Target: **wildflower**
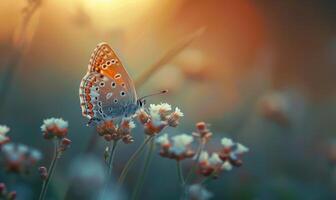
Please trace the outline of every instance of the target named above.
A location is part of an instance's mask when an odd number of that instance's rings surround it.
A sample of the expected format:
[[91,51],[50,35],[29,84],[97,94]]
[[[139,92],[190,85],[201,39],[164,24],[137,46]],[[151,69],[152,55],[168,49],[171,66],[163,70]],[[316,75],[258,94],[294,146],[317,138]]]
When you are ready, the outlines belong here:
[[62,138],[59,148],[59,151],[63,152],[67,150],[72,142],[70,139],[66,138]]
[[204,187],[200,184],[194,184],[190,186],[189,186],[187,191],[189,198],[189,200],[207,200],[211,198],[212,198],[213,194],[210,192]]
[[195,132],[192,134],[196,137],[198,137],[202,139],[202,142],[208,142],[212,135],[212,132],[208,129],[208,125],[204,122],[199,122],[197,123],[196,124],[196,132]]
[[172,142],[169,139],[167,134],[164,134],[156,139],[156,143],[158,143],[161,147],[160,156],[178,160],[182,160],[188,158],[190,158],[194,156],[194,152],[190,147],[190,145],[193,141],[193,137],[186,134],[176,135],[171,138]]
[[139,119],[139,120],[144,126],[145,132],[146,134],[151,136],[155,135],[159,133],[165,128],[168,126],[175,127],[176,127],[179,123],[180,118],[184,116],[180,109],[176,107],[174,111],[174,112],[169,113],[172,109],[171,105],[170,105],[166,103],[156,104],[151,104],[149,108],[149,112],[147,114],[143,109],[138,112],[137,115]]
[[27,145],[10,143],[3,146],[2,151],[4,155],[5,159],[5,165],[8,171],[14,172],[17,173],[25,173],[29,171],[32,166],[42,158],[42,156],[41,152],[35,149],[25,146]]
[[174,112],[169,115],[168,118],[168,125],[172,127],[176,127],[179,123],[179,119],[184,116],[184,115],[178,107],[176,107]]
[[150,115],[154,116],[153,115],[159,114],[164,121],[165,119],[168,114],[168,112],[172,110],[171,105],[170,105],[167,103],[162,103],[160,104],[150,104],[149,110],[150,114]]
[[224,137],[221,141],[223,148],[219,153],[219,155],[222,161],[226,162],[227,161],[232,165],[238,167],[242,165],[242,163],[241,156],[249,151],[249,149],[243,145],[239,143],[234,143],[231,139],[225,138]]
[[42,126],[41,127],[42,132],[45,139],[57,139],[58,141],[54,143],[55,147],[54,155],[49,169],[50,176],[47,171],[48,171],[46,167],[43,166],[39,167],[39,172],[41,177],[43,181],[43,183],[39,199],[44,199],[45,197],[48,185],[47,183],[50,181],[51,175],[55,169],[57,161],[62,155],[69,147],[71,143],[70,139],[66,138],[66,136],[68,132],[68,122],[63,120],[62,118],[48,118],[50,119],[45,119]]
[[4,125],[0,125],[0,147],[5,144],[9,142],[10,140],[10,138],[5,135],[10,131],[10,128]]
[[16,198],[16,191],[8,191],[6,185],[4,183],[0,183],[0,199],[13,200],[17,199]]
[[222,138],[221,143],[223,147],[219,152],[214,152],[209,158],[209,156],[208,152],[204,151],[201,152],[199,158],[198,162],[199,172],[201,174],[204,176],[212,176],[215,178],[218,176],[221,171],[229,171],[233,169],[233,167],[238,167],[242,165],[242,163],[241,156],[250,150],[242,144],[233,142],[231,139],[227,138]]
[[122,139],[125,144],[131,143],[134,141],[133,137],[131,135],[131,130],[135,128],[135,124],[132,118],[123,118],[120,123],[121,124],[115,125],[115,124],[113,120],[108,120],[101,122],[103,123],[98,124],[96,129],[99,135],[103,136],[106,141],[118,140]]
[[217,174],[222,170],[223,161],[220,159],[218,154],[216,153],[212,153],[211,157],[209,159],[209,155],[208,152],[204,151],[202,151],[200,155],[199,162],[199,173],[205,176],[207,176]]
[[141,123],[142,124],[146,124],[148,121],[150,116],[145,112],[145,110],[141,108],[141,109],[138,110],[136,114],[136,115],[138,118],[138,119]]
[[41,127],[42,132],[45,139],[52,139],[55,137],[62,138],[66,136],[68,131],[68,122],[63,120],[62,118],[48,118],[50,119],[46,119],[43,121],[43,125]]

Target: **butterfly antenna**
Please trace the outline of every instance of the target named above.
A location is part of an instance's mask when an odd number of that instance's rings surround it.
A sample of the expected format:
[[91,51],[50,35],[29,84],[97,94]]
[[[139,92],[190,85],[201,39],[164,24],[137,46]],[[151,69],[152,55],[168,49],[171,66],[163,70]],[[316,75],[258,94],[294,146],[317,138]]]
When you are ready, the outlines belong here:
[[159,92],[158,92],[143,96],[144,97],[139,98],[139,100],[142,100],[148,97],[159,95],[164,94],[168,92],[168,90],[163,90]]

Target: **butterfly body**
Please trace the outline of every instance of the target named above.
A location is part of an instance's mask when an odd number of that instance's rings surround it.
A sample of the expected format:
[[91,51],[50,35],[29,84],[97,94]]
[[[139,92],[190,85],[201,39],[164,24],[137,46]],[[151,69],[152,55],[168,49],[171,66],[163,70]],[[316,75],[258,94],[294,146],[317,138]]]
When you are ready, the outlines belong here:
[[117,117],[130,116],[135,113],[142,104],[138,99],[133,82],[126,70],[115,53],[109,45],[105,43],[100,43],[94,51],[90,60],[87,73],[82,79],[80,84],[79,93],[82,111],[83,116],[87,117],[91,121],[99,121],[116,118]]

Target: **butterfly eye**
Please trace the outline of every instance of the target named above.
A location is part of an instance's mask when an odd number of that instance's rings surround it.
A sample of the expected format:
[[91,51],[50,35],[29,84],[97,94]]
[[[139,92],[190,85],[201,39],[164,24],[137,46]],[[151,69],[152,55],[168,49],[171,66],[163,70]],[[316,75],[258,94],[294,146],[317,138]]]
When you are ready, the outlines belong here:
[[115,64],[117,62],[115,61],[117,60],[113,59],[111,60],[112,64]]
[[114,103],[117,103],[118,101],[118,99],[114,99]]
[[107,69],[107,65],[105,64],[103,64],[102,67],[103,69]]
[[114,82],[113,81],[111,85],[114,89],[116,87],[116,83]]
[[97,87],[95,87],[95,90],[98,91],[100,89]]
[[109,61],[105,64],[110,65],[112,63]]
[[100,82],[100,87],[104,87],[105,85],[105,83],[104,82]]
[[99,104],[97,105],[101,107],[102,106],[102,102],[100,101],[99,100],[97,104]]
[[125,83],[122,83],[121,86],[124,87],[125,87]]
[[121,96],[125,96],[125,92],[123,91],[121,91],[120,94]]

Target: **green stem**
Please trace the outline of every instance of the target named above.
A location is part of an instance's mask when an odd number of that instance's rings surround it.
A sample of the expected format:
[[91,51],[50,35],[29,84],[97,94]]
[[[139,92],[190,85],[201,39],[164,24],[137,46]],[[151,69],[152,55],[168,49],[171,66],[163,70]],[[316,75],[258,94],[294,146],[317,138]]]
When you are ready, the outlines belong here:
[[55,146],[54,151],[54,155],[50,166],[48,171],[48,175],[46,179],[43,183],[41,192],[39,198],[39,200],[44,200],[45,198],[48,187],[49,184],[53,174],[59,157],[58,144],[56,141],[54,145]]
[[152,137],[152,138],[149,145],[150,145],[145,159],[145,163],[141,173],[140,172],[140,177],[138,179],[136,186],[132,195],[132,199],[135,200],[137,199],[138,195],[141,190],[142,187],[144,183],[145,178],[148,172],[149,166],[151,162],[153,154],[155,148],[154,137]]
[[191,168],[188,173],[185,180],[185,184],[189,182],[187,181],[191,180],[189,179],[192,178],[193,173],[196,169],[197,163],[199,162],[200,156],[204,148],[205,144],[205,142],[201,139],[199,147],[196,154],[196,158],[193,163]]
[[108,166],[108,178],[110,178],[112,174],[113,167],[113,163],[115,155],[116,149],[118,142],[119,141],[115,140],[112,142],[112,146],[108,161],[109,161]]
[[210,175],[202,180],[202,181],[198,184],[203,185],[211,181],[212,179],[213,181],[213,176],[215,175],[212,174]]
[[140,146],[133,154],[127,162],[121,173],[120,178],[119,176],[118,183],[119,187],[121,187],[124,181],[129,170],[133,165],[138,157],[144,149],[144,148],[149,141],[150,141],[152,137],[149,137],[145,139],[145,140]]
[[180,162],[181,161],[177,161],[177,170],[179,181],[181,186],[184,186],[185,184],[185,182],[183,176],[182,168]]
[[105,198],[106,195],[109,187],[109,182],[111,178],[113,169],[113,163],[115,155],[116,149],[118,142],[118,140],[114,140],[111,144],[110,147],[111,149],[108,160],[108,172],[107,170],[108,177],[107,177],[103,193],[102,197]]

